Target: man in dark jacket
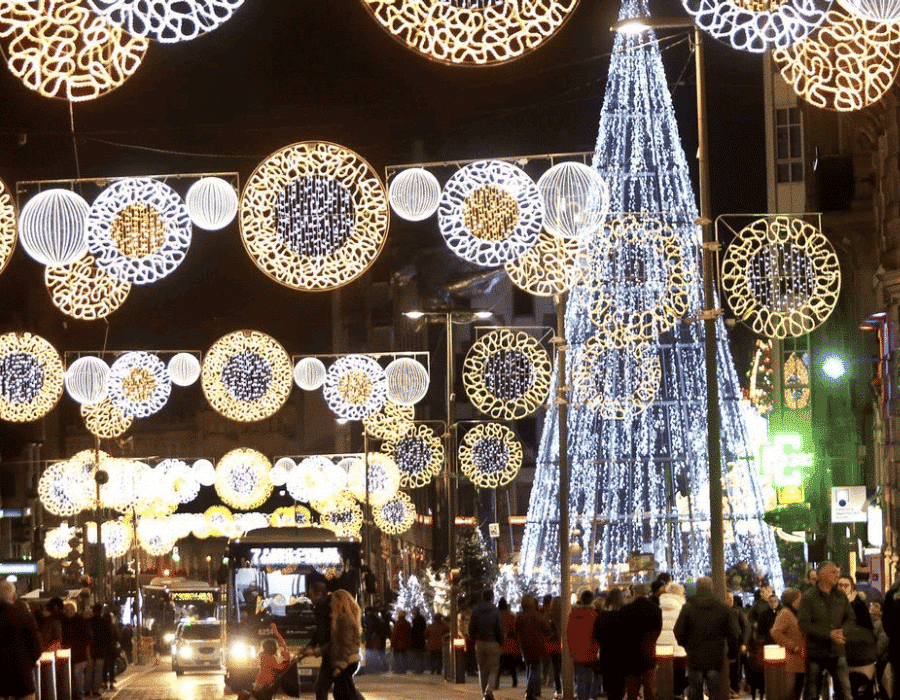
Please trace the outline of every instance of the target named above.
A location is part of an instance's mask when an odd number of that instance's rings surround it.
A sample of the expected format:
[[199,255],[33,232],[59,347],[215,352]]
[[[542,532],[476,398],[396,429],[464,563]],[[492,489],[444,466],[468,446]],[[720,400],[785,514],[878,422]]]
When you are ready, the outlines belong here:
[[697,593],[688,600],[681,610],[674,627],[674,634],[677,642],[686,649],[688,664],[688,691],[690,700],[702,700],[705,684],[710,700],[724,700],[720,695],[720,673],[727,659],[736,658],[739,642],[739,633],[732,614],[724,602],[715,597],[711,577],[700,577],[697,582]]
[[656,700],[655,683],[656,656],[655,652],[656,642],[662,630],[662,611],[659,605],[652,602],[647,597],[650,588],[643,584],[635,584],[632,588],[633,599],[621,609],[625,633],[621,641],[626,653],[625,683],[628,700],[637,700],[642,686],[644,700]]
[[846,655],[846,634],[854,620],[848,598],[837,589],[837,583],[840,577],[840,570],[833,562],[826,562],[819,567],[816,586],[802,597],[798,615],[800,629],[807,636],[807,666],[804,698],[820,698],[823,675],[827,671],[832,678],[835,700],[850,700],[849,670]]
[[887,655],[892,669],[900,669],[900,576],[897,576],[894,582],[884,597],[882,613],[882,627],[888,639],[888,650]]
[[309,596],[313,606],[316,628],[308,644],[300,652],[304,655],[310,654],[321,656],[321,662],[314,687],[316,700],[328,700],[328,695],[332,685],[334,676],[329,653],[329,648],[331,636],[331,601],[324,581],[316,581],[310,586]]
[[35,618],[15,603],[16,595],[14,586],[9,581],[0,581],[0,656],[3,660],[3,672],[0,676],[0,697],[23,698],[35,698],[34,666],[41,654],[41,643]]
[[427,622],[425,618],[418,607],[414,607],[412,611],[410,648],[412,659],[412,669],[414,673],[420,674],[424,672],[425,668],[426,632],[427,626]]
[[110,653],[115,644],[113,627],[109,615],[104,613],[104,608],[102,604],[98,603],[92,606],[92,615],[88,621],[91,633],[91,639],[89,647],[91,659],[88,665],[85,684],[85,695],[100,697],[101,691],[104,687],[103,670],[105,660]]
[[550,634],[550,626],[548,622],[537,610],[537,602],[533,595],[522,595],[521,604],[521,612],[516,619],[515,630],[526,669],[526,683],[525,700],[537,700],[541,694],[541,657],[544,653],[546,641]]
[[62,623],[62,647],[70,649],[70,658],[72,685],[72,700],[82,700],[85,694],[85,674],[89,657],[88,652],[92,636],[91,630],[84,616],[78,613],[77,608],[74,602],[69,601],[65,605]]
[[489,589],[483,592],[482,601],[473,609],[468,628],[468,637],[474,641],[481,690],[484,700],[493,700],[493,690],[497,685],[500,656],[500,649],[504,639],[504,631],[500,620],[499,611],[493,601],[494,597],[493,591]]

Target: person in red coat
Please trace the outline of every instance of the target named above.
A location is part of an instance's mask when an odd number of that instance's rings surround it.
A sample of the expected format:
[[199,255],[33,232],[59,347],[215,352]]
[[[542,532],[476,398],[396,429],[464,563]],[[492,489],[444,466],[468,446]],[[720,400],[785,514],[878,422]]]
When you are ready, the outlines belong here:
[[777,614],[775,622],[770,631],[770,635],[775,642],[786,649],[785,673],[793,675],[794,679],[792,700],[800,700],[803,694],[806,665],[805,658],[806,639],[799,625],[798,612],[802,597],[801,591],[796,588],[787,588],[782,592],[781,601],[783,606]]
[[33,616],[15,603],[16,595],[14,586],[9,581],[0,581],[0,653],[3,659],[4,672],[0,676],[0,697],[16,698],[22,700],[33,700],[35,693],[34,667],[41,654],[41,643],[36,622]]
[[526,685],[525,700],[536,700],[541,694],[541,659],[545,652],[547,642],[551,634],[550,625],[546,618],[538,612],[536,599],[530,595],[524,595],[521,600],[522,609],[516,620],[515,631],[526,668]]
[[501,645],[500,654],[501,652],[498,680],[504,669],[509,670],[512,680],[511,687],[517,687],[517,667],[520,656],[519,644],[515,634],[516,614],[510,609],[507,600],[501,597],[498,603],[498,607],[501,624],[504,630],[504,640]]
[[574,666],[575,682],[575,694],[576,700],[589,700],[599,653],[599,646],[593,635],[594,626],[597,616],[597,611],[593,606],[593,593],[589,590],[584,590],[579,597],[578,604],[572,608],[568,618],[567,631],[568,650]]
[[412,627],[410,623],[406,618],[406,612],[400,609],[397,613],[397,619],[394,625],[391,640],[391,645],[394,663],[393,670],[394,674],[405,674],[407,671],[408,651],[411,647]]

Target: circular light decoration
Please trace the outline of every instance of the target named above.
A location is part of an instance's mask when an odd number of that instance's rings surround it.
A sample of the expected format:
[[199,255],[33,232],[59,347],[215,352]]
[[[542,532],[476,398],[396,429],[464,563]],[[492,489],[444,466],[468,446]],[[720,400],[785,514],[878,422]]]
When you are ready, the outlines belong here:
[[169,553],[177,542],[177,537],[164,518],[142,517],[138,522],[136,530],[139,545],[151,556],[163,556]]
[[447,183],[442,194],[438,214],[439,228],[448,245],[459,257],[481,266],[494,267],[516,259],[535,243],[543,224],[544,205],[536,185],[526,173],[514,165],[501,161],[476,161],[461,168]]
[[839,260],[830,242],[818,229],[799,218],[779,216],[759,219],[744,228],[729,246],[723,263],[722,282],[729,304],[736,316],[758,334],[768,338],[798,337],[812,331],[827,319],[837,304],[841,283]]
[[121,437],[131,426],[135,417],[126,415],[115,406],[108,397],[100,401],[92,404],[83,404],[79,410],[89,432],[96,437],[106,439]]
[[769,49],[786,48],[801,40],[825,21],[832,0],[682,0],[684,7],[693,17],[697,25],[715,38],[740,50],[756,53],[761,53]]
[[792,352],[785,362],[783,371],[785,388],[784,393],[785,406],[789,409],[803,409],[808,408],[811,396],[809,368],[800,356]]
[[516,59],[542,46],[566,23],[578,5],[577,0],[407,0],[362,0],[364,5],[380,25],[401,43],[431,60],[454,65],[494,65]]
[[59,462],[46,468],[39,479],[38,486],[39,499],[43,507],[51,514],[62,517],[72,517],[87,507],[90,496],[89,489],[89,484],[82,473],[67,462]]
[[105,318],[115,311],[125,302],[131,289],[131,284],[117,279],[98,267],[93,256],[86,254],[79,259],[67,265],[50,267],[45,268],[44,280],[52,302],[61,312],[75,319],[90,321]]
[[363,355],[348,355],[338,359],[328,368],[323,393],[329,407],[338,417],[353,420],[357,420],[373,414],[380,410],[387,398],[387,381],[384,371],[374,358]]
[[229,452],[220,459],[216,469],[215,489],[222,501],[228,506],[241,510],[250,510],[264,503],[269,497],[273,489],[269,474],[272,465],[265,456],[255,450],[244,448],[239,448]]
[[304,506],[299,505],[294,507],[281,507],[274,510],[268,519],[267,524],[273,527],[303,527],[312,525],[312,516],[310,510]]
[[0,2],[0,40],[9,70],[29,88],[46,97],[63,99],[72,102],[95,99],[120,86],[137,70],[146,52],[148,40],[127,34],[108,23],[85,6],[83,0],[43,0],[39,2]]
[[430,172],[422,168],[409,168],[400,172],[394,177],[389,186],[389,202],[394,212],[403,219],[410,221],[422,221],[432,216],[438,207],[441,191],[437,178]]
[[201,367],[200,362],[195,355],[188,353],[178,353],[170,359],[167,367],[168,373],[172,383],[178,386],[183,387],[189,386],[195,383],[200,376],[201,372]]
[[268,515],[258,512],[250,512],[237,515],[235,521],[235,527],[239,534],[241,535],[253,530],[265,528],[270,526],[270,520]]
[[549,393],[552,371],[549,355],[536,338],[527,332],[514,332],[507,329],[498,329],[486,333],[470,348],[463,365],[463,381],[468,398],[478,410],[496,419],[515,420],[532,414],[545,404]]
[[101,541],[105,548],[105,553],[108,558],[115,558],[124,556],[128,553],[132,543],[132,533],[131,528],[127,524],[120,520],[101,522],[100,533]]
[[28,333],[14,333],[0,334],[0,420],[12,422],[27,422],[40,419],[54,407],[62,394],[64,381],[64,371],[61,359],[51,344],[39,336]]
[[772,55],[784,79],[802,99],[817,107],[842,112],[858,111],[879,101],[894,83],[900,66],[900,26],[849,15],[843,11],[831,10],[828,22],[801,41],[788,48],[774,51]]
[[320,525],[331,530],[337,535],[343,537],[358,537],[361,531],[363,519],[362,508],[347,493],[343,493],[336,498],[324,503],[318,503],[313,506],[320,512]]
[[231,223],[237,215],[238,205],[238,197],[234,187],[226,181],[217,177],[204,177],[192,184],[187,193],[185,199],[187,210],[194,225],[204,230],[213,231],[221,230]]
[[583,239],[573,267],[573,284],[585,287],[596,297],[589,318],[600,331],[596,336],[607,347],[625,347],[649,340],[674,326],[689,310],[691,290],[695,282],[690,266],[686,264],[678,238],[672,228],[653,218],[628,216],[623,219],[608,220],[596,236]]
[[212,462],[206,459],[201,459],[194,462],[192,469],[197,480],[202,486],[212,486],[215,481],[215,468]]
[[76,529],[64,523],[59,526],[46,531],[44,539],[44,549],[47,555],[56,559],[63,559],[68,555],[71,550],[69,542],[76,534]]
[[338,495],[346,486],[347,478],[343,470],[338,468],[327,456],[311,456],[302,460],[289,473],[285,484],[288,492],[294,500],[307,503],[311,503],[315,501],[326,501]]
[[219,413],[229,419],[242,422],[251,422],[265,419],[275,414],[285,403],[290,393],[292,373],[290,358],[280,344],[268,335],[257,331],[244,330],[229,334],[217,340],[204,357],[201,378],[203,392],[211,406]]
[[544,226],[551,234],[568,239],[577,238],[586,233],[592,233],[600,227],[609,209],[610,195],[607,184],[598,171],[582,163],[576,162],[564,162],[553,166],[538,179],[537,186],[544,202]]
[[234,520],[232,512],[224,506],[219,505],[215,505],[210,507],[204,512],[203,516],[209,526],[213,536],[226,537],[230,537],[234,527]]
[[155,470],[161,474],[163,478],[164,488],[170,491],[179,504],[188,504],[195,499],[199,493],[200,485],[196,475],[188,464],[182,460],[169,458],[163,460],[156,465]]
[[363,418],[363,425],[367,434],[378,439],[385,440],[405,432],[412,427],[416,409],[410,405],[399,405],[387,399],[379,411]]
[[324,363],[316,357],[306,357],[299,360],[295,366],[293,376],[295,382],[299,388],[308,391],[317,390],[324,384],[326,375],[326,369]]
[[156,413],[167,403],[171,390],[171,383],[166,366],[158,356],[142,351],[132,351],[121,356],[112,364],[108,377],[109,399],[123,414],[138,418],[146,417]]
[[416,515],[416,509],[409,495],[400,491],[396,496],[374,510],[373,517],[375,525],[382,531],[388,534],[400,534],[406,531],[413,525]]
[[97,197],[90,209],[87,220],[87,235],[88,247],[98,266],[117,279],[139,285],[150,284],[166,277],[181,264],[191,243],[192,229],[188,212],[180,196],[169,186],[151,178],[125,178],[110,185]]
[[535,296],[549,297],[569,291],[572,265],[579,246],[577,239],[564,239],[543,229],[538,236],[537,242],[515,260],[505,263],[504,267],[512,282],[521,289]]
[[462,472],[479,488],[496,488],[510,483],[517,475],[522,465],[523,451],[520,443],[511,429],[497,423],[478,424],[466,433],[459,449],[459,461]]
[[215,29],[230,19],[234,12],[242,5],[244,0],[192,0],[188,3],[181,0],[157,0],[150,2],[143,0],[88,0],[88,5],[112,25],[123,29],[133,36],[146,37],[162,43],[174,43],[188,41]]
[[[361,457],[353,460],[348,466],[347,489],[351,495],[364,504],[367,500],[370,505],[380,505],[396,495],[400,486],[401,474],[397,464],[391,457],[383,453],[368,453],[367,461]],[[366,461],[368,468],[368,478],[366,471]]]
[[108,481],[100,486],[100,498],[102,507],[110,508],[120,513],[128,513],[137,503],[146,484],[147,474],[150,470],[149,466],[141,462],[125,458],[105,458],[98,467],[108,474]]
[[572,402],[595,412],[604,420],[620,420],[631,419],[643,413],[655,399],[661,384],[662,375],[660,357],[648,343],[622,348],[606,349],[600,343],[589,341],[577,351],[574,360]]
[[92,356],[86,356],[76,359],[66,370],[64,382],[66,390],[70,397],[78,403],[83,405],[96,403],[106,398],[108,394],[107,379],[110,368],[102,359]]
[[410,428],[404,435],[390,437],[381,445],[382,452],[388,455],[396,464],[401,473],[400,488],[417,488],[427,485],[440,473],[444,458],[444,451],[442,441],[429,426],[421,424]]
[[286,147],[268,157],[247,180],[241,198],[239,214],[240,229],[245,248],[253,261],[265,274],[285,286],[304,291],[325,291],[343,286],[360,276],[376,259],[386,239],[389,222],[387,197],[382,183],[374,169],[362,158],[345,147],[325,142],[303,142]]
[[417,360],[411,358],[401,357],[392,361],[385,370],[385,375],[387,383],[387,399],[394,403],[401,405],[413,405],[419,402],[426,395],[430,381],[428,370]]
[[4,270],[14,251],[17,238],[17,217],[15,205],[8,189],[4,182],[0,179],[0,273]]
[[844,6],[851,13],[865,20],[876,22],[896,22],[900,21],[900,1],[896,0],[839,0],[840,4]]
[[270,473],[270,478],[274,487],[280,487],[285,485],[289,475],[297,466],[293,459],[286,457],[282,457],[275,462]]
[[31,258],[46,266],[62,266],[67,265],[81,258],[87,251],[85,224],[90,207],[80,195],[65,189],[51,189],[39,193],[27,201],[20,214],[18,226],[20,243],[23,249]]

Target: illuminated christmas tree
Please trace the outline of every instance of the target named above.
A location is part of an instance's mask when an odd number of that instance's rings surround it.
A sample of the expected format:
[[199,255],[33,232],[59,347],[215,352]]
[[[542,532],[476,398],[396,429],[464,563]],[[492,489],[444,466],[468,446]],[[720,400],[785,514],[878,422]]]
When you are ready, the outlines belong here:
[[[702,308],[698,214],[656,37],[649,31],[638,34],[619,33],[615,40],[593,165],[609,183],[612,213],[600,231],[583,240],[565,316],[567,350],[567,385],[571,387],[568,417],[571,527],[569,535],[576,586],[582,572],[585,582],[619,577],[633,553],[652,554],[658,567],[682,582],[710,572],[707,403],[702,322],[685,323]],[[763,522],[764,500],[747,428],[746,411],[722,320],[717,321],[726,566],[745,562],[780,588],[783,580],[772,529]],[[557,406],[552,403],[546,415],[519,567],[538,588],[559,589],[558,434]],[[619,19],[648,16],[645,0],[624,0]]]
[[396,620],[398,611],[402,610],[407,613],[407,619],[411,620],[413,608],[418,607],[428,623],[432,622],[432,608],[429,604],[422,586],[417,576],[411,573],[405,582],[401,572],[398,576],[398,596],[392,607],[392,618]]

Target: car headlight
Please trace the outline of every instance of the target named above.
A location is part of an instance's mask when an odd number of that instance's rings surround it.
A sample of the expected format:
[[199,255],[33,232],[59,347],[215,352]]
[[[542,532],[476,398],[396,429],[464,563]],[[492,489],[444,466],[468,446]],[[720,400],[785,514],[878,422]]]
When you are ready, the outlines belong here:
[[171,632],[167,633],[165,633],[162,638],[164,643],[168,645],[173,643],[175,639],[175,634]]
[[183,646],[178,649],[178,657],[184,660],[188,660],[194,657],[194,649],[189,646]]
[[230,647],[230,655],[233,660],[238,661],[247,661],[256,657],[256,650],[254,646],[250,645],[243,641],[234,641]]

